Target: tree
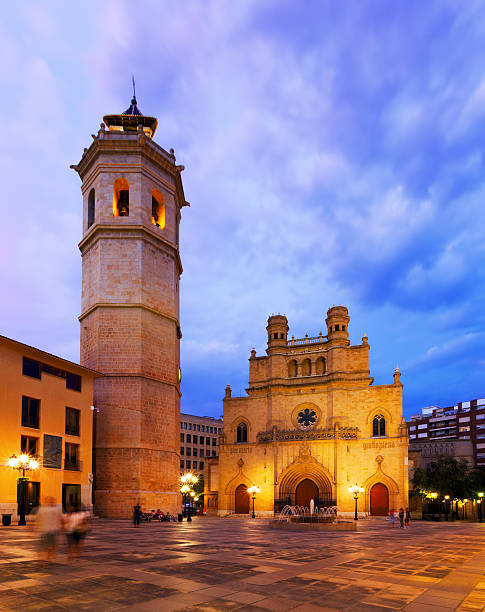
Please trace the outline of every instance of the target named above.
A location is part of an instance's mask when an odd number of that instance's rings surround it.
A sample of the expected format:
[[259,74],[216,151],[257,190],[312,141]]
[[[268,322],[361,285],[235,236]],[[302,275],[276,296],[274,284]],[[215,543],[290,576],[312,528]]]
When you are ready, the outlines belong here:
[[459,461],[452,457],[444,456],[439,456],[436,461],[428,465],[426,471],[420,468],[416,469],[413,480],[414,487],[413,492],[416,495],[426,496],[432,492],[436,492],[441,496],[449,495],[451,499],[457,499],[472,498],[475,488],[475,477],[473,473],[469,468],[467,462],[463,459]]

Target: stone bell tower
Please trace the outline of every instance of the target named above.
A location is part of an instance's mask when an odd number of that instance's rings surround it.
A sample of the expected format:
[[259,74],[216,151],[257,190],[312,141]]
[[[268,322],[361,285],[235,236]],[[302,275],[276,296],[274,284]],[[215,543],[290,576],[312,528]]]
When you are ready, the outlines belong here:
[[186,206],[181,178],[183,167],[176,165],[173,150],[167,152],[152,140],[157,124],[156,118],[141,115],[134,96],[130,106],[123,114],[105,116],[100,129],[78,164],[71,167],[77,171],[82,181],[83,207],[83,237],[79,245],[82,263],[81,363],[104,374],[95,384],[94,397],[96,412],[94,454],[95,512],[104,517],[129,517],[136,502],[144,508],[160,508],[174,512],[179,508],[180,353],[179,282],[182,269],[179,253],[179,225],[182,207]]

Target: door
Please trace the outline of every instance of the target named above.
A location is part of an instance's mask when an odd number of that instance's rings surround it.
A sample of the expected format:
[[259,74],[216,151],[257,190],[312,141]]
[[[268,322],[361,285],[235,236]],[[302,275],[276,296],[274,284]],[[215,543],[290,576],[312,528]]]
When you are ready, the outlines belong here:
[[310,508],[310,500],[313,499],[316,507],[318,504],[318,495],[319,493],[317,485],[310,479],[303,479],[297,486],[295,494],[296,505],[305,507]]
[[387,487],[381,483],[377,483],[371,488],[370,495],[370,509],[371,515],[376,516],[387,516],[389,511],[389,495]]
[[[25,509],[26,514],[30,514],[34,508],[35,508],[39,505],[40,489],[40,482],[34,482],[29,480],[24,483],[26,496]],[[22,487],[22,483],[18,481],[17,492],[18,514],[21,510],[23,492]]]
[[249,514],[249,496],[246,485],[242,484],[236,488],[235,495],[235,514]]
[[62,502],[63,510],[67,511],[70,509],[81,509],[81,486],[76,484],[62,484]]

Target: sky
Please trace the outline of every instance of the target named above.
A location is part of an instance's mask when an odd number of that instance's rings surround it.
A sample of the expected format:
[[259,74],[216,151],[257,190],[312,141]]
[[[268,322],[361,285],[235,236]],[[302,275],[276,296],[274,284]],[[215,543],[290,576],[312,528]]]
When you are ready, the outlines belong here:
[[226,383],[239,396],[247,386],[250,348],[265,354],[267,316],[284,312],[295,338],[325,332],[326,309],[337,303],[349,306],[351,343],[359,344],[364,333],[369,337],[371,374],[377,384],[390,384],[396,364],[402,372],[404,413],[407,417],[428,405],[449,406],[457,402],[485,396],[485,172],[485,2],[455,1],[319,0],[237,0],[160,1],[26,2],[4,5],[0,23],[0,67],[2,90],[0,281],[0,334],[79,362],[79,338],[82,208],[79,176],[68,167],[78,162],[105,114],[121,112],[130,105],[132,73],[135,77],[140,110],[160,120],[155,140],[167,150],[172,146],[183,171],[185,195],[191,206],[182,210],[181,232],[182,412],[219,417]]

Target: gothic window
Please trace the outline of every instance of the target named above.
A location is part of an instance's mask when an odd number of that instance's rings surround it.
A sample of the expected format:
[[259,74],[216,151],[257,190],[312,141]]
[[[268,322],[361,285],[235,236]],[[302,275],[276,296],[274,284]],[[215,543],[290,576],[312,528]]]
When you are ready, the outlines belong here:
[[300,411],[297,416],[297,420],[298,424],[301,429],[309,429],[315,425],[317,418],[317,414],[313,409],[305,408]]
[[246,443],[247,441],[247,425],[244,423],[240,423],[237,428],[237,443]]
[[323,357],[319,357],[316,361],[316,374],[318,375],[322,375],[324,374],[326,369],[325,366],[325,360]]
[[305,376],[310,376],[311,374],[311,360],[309,359],[304,359],[302,363],[302,375]]
[[129,216],[129,184],[127,180],[123,178],[119,178],[115,180],[113,187],[113,214],[116,218],[118,216],[122,217],[125,216]]
[[297,361],[295,360],[290,360],[290,361],[288,364],[288,377],[296,377],[297,375]]
[[95,192],[94,188],[92,188],[89,193],[88,200],[88,228],[92,226],[94,224],[95,218]]
[[386,424],[385,419],[380,413],[374,417],[373,421],[372,432],[373,437],[381,437],[386,435]]
[[165,209],[163,197],[160,191],[156,189],[152,189],[152,213],[151,220],[152,224],[158,227],[163,229],[165,226]]

